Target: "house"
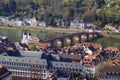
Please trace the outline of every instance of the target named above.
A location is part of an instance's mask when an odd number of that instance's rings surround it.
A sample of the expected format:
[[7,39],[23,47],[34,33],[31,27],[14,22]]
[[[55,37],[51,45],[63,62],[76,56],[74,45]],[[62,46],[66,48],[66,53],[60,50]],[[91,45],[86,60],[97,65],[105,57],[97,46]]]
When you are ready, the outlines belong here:
[[46,27],[47,25],[45,21],[39,21],[37,22],[38,26],[42,27]]
[[103,64],[103,57],[99,54],[96,54],[92,55],[88,55],[84,57],[83,61],[84,69],[86,74],[92,77],[94,77],[98,75],[100,70],[104,67]]
[[59,27],[65,27],[68,23],[65,19],[61,19],[57,21],[56,26]]
[[86,25],[84,21],[80,19],[74,19],[74,20],[70,22],[70,28],[83,29],[84,29]]
[[109,24],[111,23],[107,24],[106,24],[104,28],[105,30],[109,30],[114,31],[116,30],[115,26],[112,25],[114,24]]
[[30,26],[32,27],[36,27],[37,25],[37,21],[35,17],[34,16],[31,20],[30,18]]
[[88,23],[87,22],[85,29],[93,29],[91,30],[95,29],[96,25]]
[[0,20],[0,25],[8,25],[9,20],[8,19],[7,17],[1,17]]
[[10,19],[8,23],[9,26],[15,26],[15,20],[14,19]]
[[116,56],[117,55],[119,50],[117,49],[119,48],[113,47],[108,47],[106,48],[103,49],[103,52],[100,53],[104,58],[106,60],[110,59]]
[[100,75],[98,76],[98,80],[120,80],[120,66],[108,66],[104,67],[100,72]]
[[30,26],[31,23],[30,18],[23,18],[23,22],[25,23],[25,26]]
[[[64,71],[70,73],[76,73],[83,74],[84,72],[83,67],[80,63],[76,63],[68,62],[61,61],[61,57],[57,54],[48,54],[41,51],[20,51],[20,56],[11,56],[0,55],[1,59],[0,57],[0,64],[4,65],[6,68],[12,72],[12,76],[17,76],[21,78],[22,77],[27,78],[38,79],[39,76],[39,79],[48,80],[48,77],[54,72],[60,70],[60,71]],[[14,79],[17,80],[19,79]],[[7,55],[7,53],[5,54]]]

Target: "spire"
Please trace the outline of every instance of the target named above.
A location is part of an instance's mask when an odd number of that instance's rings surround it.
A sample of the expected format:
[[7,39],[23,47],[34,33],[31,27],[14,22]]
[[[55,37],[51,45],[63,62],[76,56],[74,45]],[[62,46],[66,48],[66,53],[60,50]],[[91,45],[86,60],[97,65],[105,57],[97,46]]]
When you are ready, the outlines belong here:
[[29,31],[27,35],[28,37],[28,41],[31,37],[31,33]]

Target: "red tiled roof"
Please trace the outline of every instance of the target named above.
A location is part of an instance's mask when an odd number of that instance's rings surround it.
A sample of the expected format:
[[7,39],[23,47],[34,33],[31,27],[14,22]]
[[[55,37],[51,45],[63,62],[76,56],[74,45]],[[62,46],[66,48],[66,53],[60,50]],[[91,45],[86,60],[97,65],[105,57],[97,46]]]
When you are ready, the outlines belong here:
[[106,50],[113,51],[119,51],[118,48],[114,47],[108,47],[103,49],[105,50],[103,51],[108,51]]

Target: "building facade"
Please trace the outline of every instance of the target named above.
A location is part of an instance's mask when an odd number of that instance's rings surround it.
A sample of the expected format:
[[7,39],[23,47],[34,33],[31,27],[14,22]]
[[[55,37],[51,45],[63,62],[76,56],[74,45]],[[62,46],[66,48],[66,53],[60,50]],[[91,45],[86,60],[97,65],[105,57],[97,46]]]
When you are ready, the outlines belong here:
[[68,62],[62,62],[59,55],[54,55],[54,54],[52,55],[44,53],[37,51],[20,51],[21,55],[21,56],[18,57],[14,56],[4,56],[8,54],[7,53],[2,55],[0,55],[0,64],[4,65],[8,70],[12,72],[12,76],[18,77],[22,77],[36,79],[43,79],[47,80],[49,77],[54,71],[61,70],[69,72],[74,72],[78,73],[83,74],[84,70],[83,72],[83,68],[81,64],[74,63]]

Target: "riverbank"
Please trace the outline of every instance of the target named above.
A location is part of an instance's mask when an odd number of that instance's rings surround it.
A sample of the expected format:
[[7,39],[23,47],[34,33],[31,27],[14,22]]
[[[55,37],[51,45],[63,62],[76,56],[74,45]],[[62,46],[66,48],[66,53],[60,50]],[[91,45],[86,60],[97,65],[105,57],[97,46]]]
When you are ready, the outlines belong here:
[[0,26],[0,29],[5,29],[12,30],[10,29],[15,30],[22,30],[22,31],[26,30],[34,32],[48,32],[61,33],[67,33],[65,34],[69,33],[67,34],[71,33],[80,32],[83,30],[75,29],[67,29],[59,28],[45,27],[37,27],[23,26]]

